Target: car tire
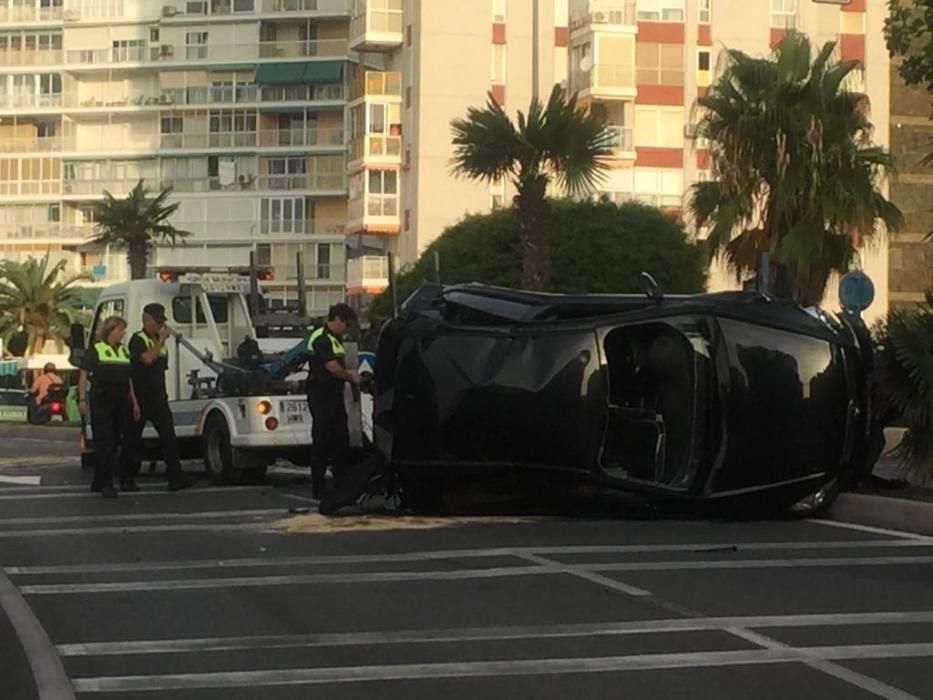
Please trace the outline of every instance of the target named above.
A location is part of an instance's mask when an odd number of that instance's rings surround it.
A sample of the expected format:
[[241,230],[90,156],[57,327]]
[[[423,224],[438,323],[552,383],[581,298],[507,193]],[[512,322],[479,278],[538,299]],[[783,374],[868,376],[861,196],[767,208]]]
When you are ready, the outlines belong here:
[[208,476],[214,484],[221,485],[230,484],[236,480],[237,473],[233,461],[233,450],[230,443],[230,433],[225,417],[218,413],[213,413],[208,418],[204,428],[202,448],[205,468]]

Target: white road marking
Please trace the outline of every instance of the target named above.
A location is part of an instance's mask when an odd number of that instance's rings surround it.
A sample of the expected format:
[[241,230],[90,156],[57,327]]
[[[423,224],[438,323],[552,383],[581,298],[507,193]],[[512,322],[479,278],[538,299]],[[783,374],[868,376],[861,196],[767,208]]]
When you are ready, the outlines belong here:
[[41,484],[41,476],[9,476],[0,474],[0,484],[9,484],[19,486],[37,486]]
[[279,648],[436,643],[612,636],[719,630],[731,628],[780,629],[806,627],[829,627],[863,625],[892,625],[933,623],[933,610],[889,613],[855,613],[686,618],[624,622],[415,630],[340,633],[217,637],[77,643],[58,645],[58,653],[63,656],[125,655],[224,651]]
[[0,571],[0,607],[10,622],[20,642],[30,667],[38,692],[40,700],[73,700],[75,696],[70,682],[55,648],[41,624],[18,590],[4,574]]
[[[645,591],[612,579],[598,576],[599,572],[639,571],[643,572],[693,570],[816,568],[902,566],[933,564],[933,556],[907,556],[903,557],[845,557],[821,559],[805,559],[762,560],[758,559],[734,560],[604,563],[572,565],[560,564],[552,565],[536,557],[528,559],[540,565],[524,567],[520,566],[433,571],[355,572],[277,576],[266,576],[195,579],[176,579],[68,584],[35,584],[21,587],[22,592],[34,595],[61,594],[85,594],[111,592],[152,591],[290,585],[379,583],[426,580],[455,580],[459,578],[499,578],[523,576],[566,574],[586,579],[631,595],[640,596],[651,595]],[[77,533],[86,533],[92,530],[78,530]],[[0,533],[1,537],[16,533]],[[95,528],[95,532],[106,528]]]
[[631,596],[639,597],[652,595],[649,591],[606,577],[582,567],[565,564],[531,553],[521,553],[516,555],[530,562],[538,564],[545,568],[557,569],[557,570],[575,577],[580,578],[620,593]]
[[74,679],[74,687],[79,692],[115,692],[272,686],[474,677],[494,677],[521,675],[547,675],[597,673],[784,663],[817,660],[833,661],[862,659],[923,658],[933,656],[933,643],[911,644],[871,645],[703,652],[572,658],[382,665],[347,667],[153,675],[117,676]]
[[[731,548],[733,544],[700,543],[696,544],[657,545],[573,546],[437,550],[406,552],[385,554],[343,555],[317,555],[294,557],[281,557],[210,560],[178,560],[120,563],[26,566],[9,566],[4,569],[9,575],[52,575],[78,573],[97,573],[139,571],[159,571],[224,568],[246,568],[288,565],[321,565],[371,563],[419,562],[437,560],[517,556],[521,554],[547,554],[556,555],[601,554],[675,553],[686,552],[703,553]],[[891,549],[933,546],[933,542],[918,542],[902,540],[875,540],[870,541],[816,542],[795,541],[785,542],[752,543],[738,546],[738,553],[787,550],[859,549],[866,548]]]
[[95,523],[119,521],[138,521],[193,520],[202,520],[249,517],[249,516],[264,517],[270,515],[282,515],[286,510],[282,507],[272,509],[251,509],[223,511],[195,511],[188,513],[160,512],[142,513],[112,513],[100,512],[95,514],[81,515],[35,517],[20,517],[0,519],[0,527],[12,525],[34,525],[77,523]]
[[[36,493],[21,493],[17,490],[9,489],[9,493],[3,493],[0,497],[0,501],[11,500],[36,500],[70,498],[92,498],[101,499],[101,494],[90,492],[89,486],[80,486],[76,488],[69,486],[67,491],[61,492],[53,492],[51,487],[44,487]],[[257,491],[263,489],[274,490],[269,486],[230,486],[228,487],[211,487],[203,488],[195,487],[179,494],[172,494],[172,497],[188,497],[199,494],[223,492],[250,491]],[[125,496],[134,498],[158,495],[164,495],[168,494],[164,484],[151,488],[143,485],[141,491]]]
[[843,529],[909,539],[921,542],[933,542],[933,537],[918,534],[904,531],[890,529],[844,522],[819,519],[811,519],[806,521],[808,522]]
[[229,532],[245,530],[255,530],[258,525],[254,522],[249,523],[215,523],[211,524],[187,523],[168,525],[121,525],[81,528],[76,528],[2,531],[0,535],[0,539],[11,539],[49,537],[103,535],[127,533],[131,534],[198,531],[203,532]]

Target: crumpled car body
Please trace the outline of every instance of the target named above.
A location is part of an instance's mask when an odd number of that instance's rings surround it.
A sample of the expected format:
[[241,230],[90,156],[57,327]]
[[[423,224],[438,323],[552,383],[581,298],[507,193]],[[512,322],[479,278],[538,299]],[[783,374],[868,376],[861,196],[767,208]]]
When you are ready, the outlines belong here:
[[374,407],[374,443],[383,463],[408,478],[530,469],[574,474],[614,488],[656,496],[697,500],[765,497],[775,503],[791,504],[838,482],[870,471],[883,445],[880,427],[873,422],[868,387],[871,357],[870,337],[859,319],[803,309],[754,292],[731,292],[655,299],[639,295],[546,295],[478,285],[424,285],[403,303],[396,317],[383,327],[377,352]]

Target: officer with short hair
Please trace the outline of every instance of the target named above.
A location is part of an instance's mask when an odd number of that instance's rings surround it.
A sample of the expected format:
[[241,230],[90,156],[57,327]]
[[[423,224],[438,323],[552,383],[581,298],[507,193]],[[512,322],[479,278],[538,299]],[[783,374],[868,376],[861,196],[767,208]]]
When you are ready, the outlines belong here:
[[165,462],[169,491],[177,491],[191,486],[196,482],[182,473],[173,418],[167,396],[165,377],[168,366],[168,348],[166,344],[172,331],[167,327],[164,305],[152,302],[144,307],[142,317],[143,328],[132,336],[128,343],[133,384],[140,409],[140,416],[128,429],[126,456],[121,466],[121,489],[128,491],[137,491],[136,478],[140,469],[142,454],[142,433],[147,422],[151,422],[158,433],[162,457]]
[[342,338],[356,320],[356,314],[347,304],[339,303],[330,308],[327,322],[310,334],[307,346],[309,357],[309,375],[307,385],[308,400],[312,418],[311,473],[312,481],[312,495],[317,498],[323,498],[326,486],[325,477],[328,461],[332,466],[335,479],[340,480],[347,466],[350,448],[346,409],[344,403],[344,382],[359,384],[358,375],[346,369],[345,356]]

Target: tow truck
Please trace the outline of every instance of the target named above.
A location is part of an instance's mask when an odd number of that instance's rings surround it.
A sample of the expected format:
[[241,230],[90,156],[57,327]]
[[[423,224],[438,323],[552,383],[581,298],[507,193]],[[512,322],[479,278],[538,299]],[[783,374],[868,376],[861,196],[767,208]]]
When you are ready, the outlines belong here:
[[[70,361],[78,367],[84,349],[93,344],[99,326],[108,316],[120,315],[129,323],[126,340],[141,327],[142,308],[154,301],[165,306],[168,326],[172,329],[166,385],[182,459],[202,459],[208,476],[217,484],[262,478],[273,462],[282,458],[298,466],[308,466],[311,441],[311,422],[301,370],[305,357],[305,341],[313,322],[300,300],[297,310],[268,310],[259,292],[259,281],[272,279],[272,270],[257,268],[252,260],[248,268],[171,267],[157,269],[157,277],[114,284],[102,289],[88,333],[79,324],[72,328]],[[371,397],[348,385],[345,394],[352,449],[364,450],[371,436],[371,425],[364,425],[364,415],[371,416]],[[82,425],[82,469],[93,467],[93,432],[90,419]],[[160,460],[157,432],[147,424],[143,437],[146,460]],[[355,343],[345,343],[348,368],[356,369],[358,351]],[[299,298],[305,300],[303,279],[299,276]]]

